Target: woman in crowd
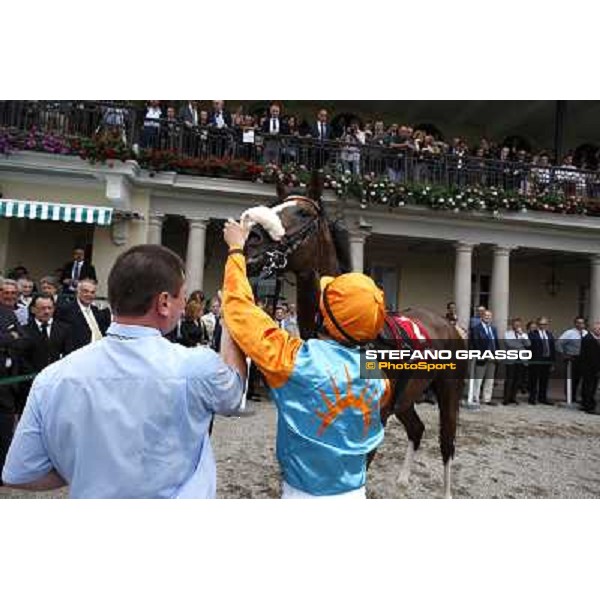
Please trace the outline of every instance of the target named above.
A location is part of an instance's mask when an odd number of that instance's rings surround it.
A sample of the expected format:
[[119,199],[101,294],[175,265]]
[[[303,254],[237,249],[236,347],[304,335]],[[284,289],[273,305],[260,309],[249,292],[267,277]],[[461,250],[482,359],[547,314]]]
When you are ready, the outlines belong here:
[[187,303],[185,309],[184,317],[181,323],[179,343],[187,347],[193,347],[201,345],[206,345],[208,342],[208,336],[206,328],[201,319],[202,315],[203,304],[191,298]]

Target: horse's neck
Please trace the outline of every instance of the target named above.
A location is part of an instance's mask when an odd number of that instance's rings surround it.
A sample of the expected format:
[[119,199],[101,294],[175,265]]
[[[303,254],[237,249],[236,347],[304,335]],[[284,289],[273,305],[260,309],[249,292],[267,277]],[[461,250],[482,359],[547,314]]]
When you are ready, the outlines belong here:
[[322,224],[320,228],[320,242],[318,248],[317,264],[315,269],[319,276],[335,276],[341,273],[335,245],[328,227],[326,224]]
[[297,293],[297,304],[298,326],[302,339],[308,339],[315,336],[316,332],[315,318],[318,310],[319,292],[319,280],[316,271],[307,271],[305,272],[296,273]]

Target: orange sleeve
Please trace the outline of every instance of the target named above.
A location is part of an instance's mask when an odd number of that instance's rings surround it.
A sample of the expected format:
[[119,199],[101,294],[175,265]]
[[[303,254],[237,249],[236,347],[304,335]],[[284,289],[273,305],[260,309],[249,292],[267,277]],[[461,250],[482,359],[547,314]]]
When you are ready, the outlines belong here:
[[288,332],[278,327],[275,321],[255,304],[251,288],[246,275],[246,265],[244,256],[238,253],[229,256],[225,267],[222,312],[225,323],[233,339],[247,356],[251,358],[263,374],[269,386],[276,388],[284,385],[293,371],[296,355],[303,343],[301,339],[290,336]]

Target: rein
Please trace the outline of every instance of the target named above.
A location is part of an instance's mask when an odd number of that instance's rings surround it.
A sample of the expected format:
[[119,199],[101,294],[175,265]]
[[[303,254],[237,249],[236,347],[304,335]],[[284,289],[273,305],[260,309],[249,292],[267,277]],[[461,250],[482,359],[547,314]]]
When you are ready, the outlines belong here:
[[[314,234],[318,232],[321,224],[323,213],[322,209],[319,204],[310,198],[302,197],[295,197],[294,199],[302,201],[311,204],[317,213],[316,218],[311,220],[290,235],[285,234],[274,250],[265,252],[266,260],[258,279],[266,279],[275,275],[276,280],[275,291],[273,299],[273,312],[275,311],[281,291],[285,270],[287,266],[289,257],[308,239]],[[321,260],[320,251],[320,246],[318,246],[318,257],[319,265]],[[285,202],[291,199],[286,197]]]

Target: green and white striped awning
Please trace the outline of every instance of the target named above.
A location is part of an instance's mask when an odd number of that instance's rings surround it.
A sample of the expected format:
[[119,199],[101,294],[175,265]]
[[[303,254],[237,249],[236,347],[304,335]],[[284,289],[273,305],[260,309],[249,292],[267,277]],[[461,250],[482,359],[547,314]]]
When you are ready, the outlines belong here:
[[59,203],[23,200],[0,199],[0,218],[5,217],[22,218],[69,222],[107,226],[111,224],[113,213],[113,208],[98,206],[89,206]]

